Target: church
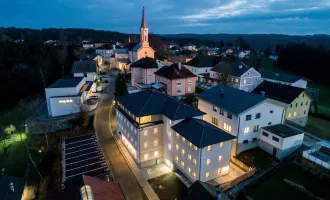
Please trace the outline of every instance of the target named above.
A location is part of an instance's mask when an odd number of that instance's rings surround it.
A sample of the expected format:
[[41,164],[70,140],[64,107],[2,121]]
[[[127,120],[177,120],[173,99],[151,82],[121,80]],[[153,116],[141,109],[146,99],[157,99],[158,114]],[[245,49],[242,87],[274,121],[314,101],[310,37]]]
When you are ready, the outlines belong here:
[[[154,52],[155,52],[149,45],[148,34],[149,30],[147,24],[146,16],[144,7],[143,7],[141,24],[140,31],[140,42],[138,43],[131,43],[129,40],[129,43],[125,45],[123,49],[117,49],[116,52],[116,56],[115,56],[117,61],[116,63],[116,67],[121,69],[123,65],[123,64],[128,65],[130,64],[128,63],[133,63],[139,60],[139,59],[147,57],[154,58]],[[124,62],[126,63],[121,63]]]

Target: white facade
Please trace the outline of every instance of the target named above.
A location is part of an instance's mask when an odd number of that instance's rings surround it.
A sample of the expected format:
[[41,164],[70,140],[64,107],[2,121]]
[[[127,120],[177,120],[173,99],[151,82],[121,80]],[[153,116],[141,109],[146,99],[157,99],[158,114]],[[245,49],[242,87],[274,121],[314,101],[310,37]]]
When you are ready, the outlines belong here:
[[187,65],[183,65],[186,67],[193,73],[196,75],[207,73],[211,73],[210,72],[213,67],[196,67]]
[[85,77],[85,81],[89,81],[92,82],[94,81],[96,77],[96,73],[94,72],[89,72],[87,73],[75,73],[73,74],[75,78],[76,77]]
[[[214,105],[199,98],[198,103],[198,109],[208,114],[203,116],[203,120],[204,120],[233,135],[237,137],[232,149],[232,154],[236,155],[241,152],[252,148],[257,147],[257,139],[259,135],[259,129],[265,126],[282,123],[283,119],[283,115],[285,107],[273,101],[266,100],[237,115],[230,112],[222,108],[220,108]],[[247,116],[250,116],[251,120],[247,120]],[[216,107],[216,111],[213,110],[214,106]]]
[[110,57],[114,54],[114,50],[112,49],[96,49],[96,54],[99,54],[103,56],[103,61],[106,63],[110,63]]
[[79,112],[80,110],[81,105],[82,105],[85,98],[85,93],[83,92],[79,95],[78,95],[82,86],[83,86],[85,82],[85,78],[83,78],[79,84],[74,87],[52,88],[45,88],[46,100],[47,104],[48,114],[49,116],[53,117],[72,114]]
[[307,84],[308,82],[306,80],[302,79],[296,80],[298,81],[291,83],[293,82],[289,82],[281,81],[273,79],[262,77],[262,81],[267,81],[277,83],[284,85],[289,85],[295,87],[303,88],[305,89],[307,88]]
[[[239,77],[228,74],[228,86],[230,86],[238,89],[243,90],[247,92],[251,92],[252,91],[262,82],[261,78],[261,74],[253,68],[251,68]],[[214,71],[210,71],[210,78],[217,79],[221,80],[221,73],[216,72]]]
[[279,159],[281,159],[289,155],[290,154],[302,145],[303,141],[304,133],[288,137],[282,137],[269,131],[264,129],[260,129],[259,144],[260,148],[261,148],[270,154],[275,156]]
[[184,44],[183,49],[186,50],[196,51],[196,45],[190,44],[189,45],[185,45]]

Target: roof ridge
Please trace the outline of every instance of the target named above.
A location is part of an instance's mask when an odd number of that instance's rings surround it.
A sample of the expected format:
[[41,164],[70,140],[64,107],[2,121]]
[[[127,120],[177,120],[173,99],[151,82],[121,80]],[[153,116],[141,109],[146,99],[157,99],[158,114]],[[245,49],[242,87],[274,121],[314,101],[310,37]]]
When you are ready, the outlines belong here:
[[147,104],[154,93],[154,92],[151,91],[152,93],[149,97],[140,111],[139,114],[140,116],[140,114]]
[[181,105],[178,101],[178,105],[179,104],[173,116],[173,119],[175,117],[178,110]]
[[202,145],[201,142],[202,144],[202,139],[204,134],[205,128],[205,124],[202,124],[203,126],[202,134],[200,140],[200,146],[202,146]]

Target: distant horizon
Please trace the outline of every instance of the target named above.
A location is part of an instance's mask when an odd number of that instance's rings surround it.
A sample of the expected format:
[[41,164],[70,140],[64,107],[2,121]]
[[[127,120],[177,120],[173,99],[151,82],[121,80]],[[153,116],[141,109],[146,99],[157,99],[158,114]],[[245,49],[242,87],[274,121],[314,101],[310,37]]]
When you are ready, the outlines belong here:
[[[320,33],[305,35],[294,35],[290,34],[274,33],[220,33],[194,33],[190,32],[174,33],[162,33],[162,34],[150,32],[149,34],[162,35],[186,35],[184,34],[191,35],[215,35],[219,34],[230,35],[276,35],[295,36],[322,36],[322,35],[326,36],[330,36],[330,32],[329,34],[324,33]],[[122,32],[113,30],[101,29],[92,28],[72,27],[61,28],[55,27],[47,27],[39,28],[19,27],[14,27],[16,26],[6,27],[0,26],[0,30],[2,28],[7,28],[26,29],[38,30],[47,29],[87,29],[92,30],[101,31],[118,32],[122,34],[133,35],[137,35],[141,34],[139,32],[133,33]]]
[[319,34],[330,35],[330,4],[329,0],[307,0],[303,1],[297,0],[207,0],[203,1],[191,0],[182,0],[178,1],[170,0],[143,0],[143,2],[135,0],[58,0],[51,1],[33,0],[0,1],[0,20],[0,26],[5,27],[29,27],[33,29],[40,29],[43,27],[87,27],[98,30],[109,30],[124,33],[138,33],[141,21],[142,7],[144,4],[148,27],[150,33],[161,34],[182,34],[186,33],[205,34],[215,34],[219,33],[232,34],[272,34],[295,35],[302,36]]

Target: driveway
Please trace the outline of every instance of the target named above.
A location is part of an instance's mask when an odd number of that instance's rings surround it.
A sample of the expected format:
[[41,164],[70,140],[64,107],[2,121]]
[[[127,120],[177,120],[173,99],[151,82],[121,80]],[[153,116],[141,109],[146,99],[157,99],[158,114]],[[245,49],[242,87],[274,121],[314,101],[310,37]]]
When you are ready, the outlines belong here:
[[94,123],[95,131],[99,141],[100,146],[104,154],[106,160],[110,168],[113,177],[116,182],[118,182],[124,195],[126,200],[138,200],[143,199],[144,195],[142,190],[134,175],[130,169],[114,140],[111,134],[110,127],[110,106],[113,100],[113,96],[116,73],[114,72],[108,72],[109,81],[109,85],[106,90],[104,97],[100,101],[99,105],[96,111],[94,119]]

